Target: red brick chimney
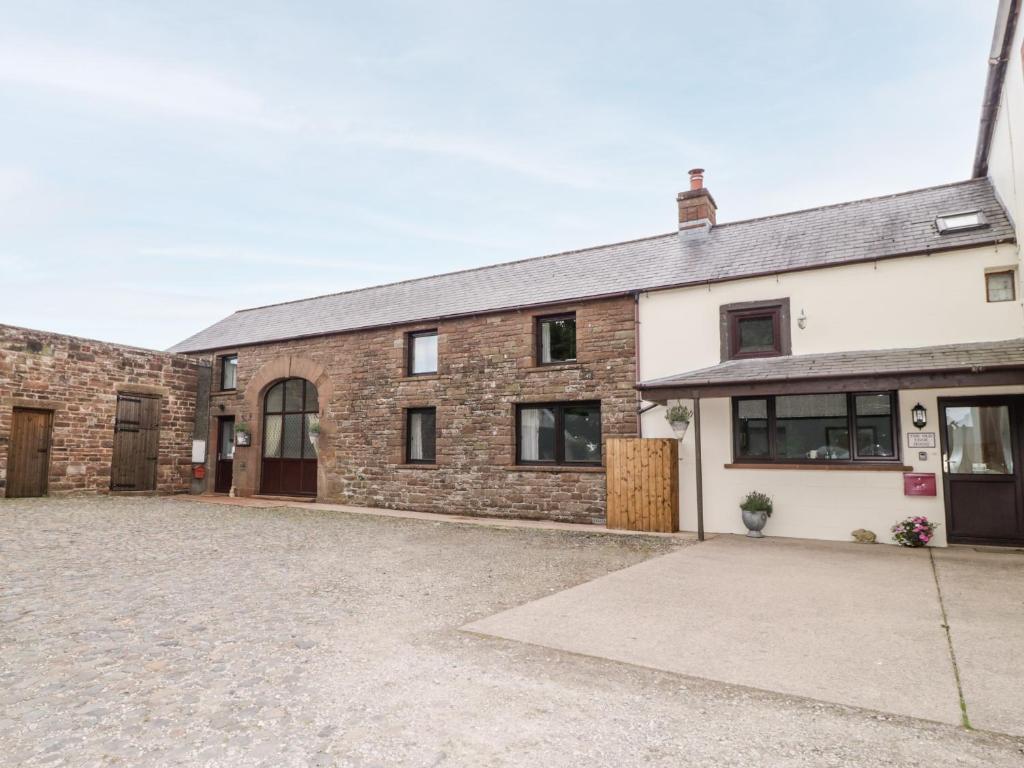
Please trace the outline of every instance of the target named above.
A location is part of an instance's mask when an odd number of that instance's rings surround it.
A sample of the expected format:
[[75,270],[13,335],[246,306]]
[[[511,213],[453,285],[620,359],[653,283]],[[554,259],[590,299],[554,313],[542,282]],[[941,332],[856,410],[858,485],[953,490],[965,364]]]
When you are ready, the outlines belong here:
[[710,193],[703,185],[704,169],[700,168],[695,168],[689,171],[690,181],[690,189],[677,195],[679,218],[679,229],[684,230],[702,226],[713,226],[716,222],[716,204]]

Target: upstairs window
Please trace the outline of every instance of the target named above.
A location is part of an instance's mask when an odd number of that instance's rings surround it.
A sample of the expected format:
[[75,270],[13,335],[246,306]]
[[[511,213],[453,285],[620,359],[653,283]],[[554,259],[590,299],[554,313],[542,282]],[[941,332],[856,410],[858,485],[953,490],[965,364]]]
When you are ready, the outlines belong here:
[[436,408],[415,408],[407,410],[407,432],[406,463],[413,463],[434,464],[436,460]]
[[408,358],[407,365],[408,375],[412,376],[437,373],[438,367],[438,334],[436,329],[415,332],[408,334]]
[[957,233],[987,227],[988,223],[982,211],[972,211],[937,216],[935,222],[939,235]]
[[238,359],[237,355],[228,355],[220,358],[220,390],[235,390],[237,387],[237,371]]
[[1015,270],[1005,270],[986,274],[986,298],[988,302],[1015,301]]
[[789,319],[788,299],[721,306],[722,360],[777,356],[790,354]]
[[537,318],[536,325],[537,360],[540,365],[573,362],[577,360],[576,338],[576,321],[575,312],[567,314]]

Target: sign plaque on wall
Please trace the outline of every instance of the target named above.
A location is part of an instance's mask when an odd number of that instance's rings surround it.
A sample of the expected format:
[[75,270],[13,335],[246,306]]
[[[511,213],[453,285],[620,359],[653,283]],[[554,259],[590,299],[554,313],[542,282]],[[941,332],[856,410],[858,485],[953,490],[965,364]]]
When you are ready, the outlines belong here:
[[932,432],[919,432],[917,433],[907,433],[908,447],[913,448],[936,448],[936,433]]

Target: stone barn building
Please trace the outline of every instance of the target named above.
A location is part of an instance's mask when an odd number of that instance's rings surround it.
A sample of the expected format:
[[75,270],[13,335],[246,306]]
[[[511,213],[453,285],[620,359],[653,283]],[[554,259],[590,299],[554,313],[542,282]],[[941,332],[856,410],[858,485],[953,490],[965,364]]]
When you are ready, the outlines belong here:
[[192,443],[200,381],[209,374],[200,362],[182,356],[14,327],[0,324],[0,495],[15,497],[116,491],[178,493],[192,490]]

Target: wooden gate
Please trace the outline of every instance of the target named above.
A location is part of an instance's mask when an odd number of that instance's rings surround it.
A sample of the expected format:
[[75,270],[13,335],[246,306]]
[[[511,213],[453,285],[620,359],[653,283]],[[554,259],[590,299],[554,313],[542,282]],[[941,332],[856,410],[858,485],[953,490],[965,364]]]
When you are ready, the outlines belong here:
[[657,532],[677,532],[679,528],[678,495],[678,440],[666,438],[613,438],[606,441],[607,515],[607,528]]
[[127,394],[118,394],[111,480],[111,491],[150,491],[156,488],[161,400],[159,396]]
[[38,497],[46,494],[49,463],[49,456],[52,420],[52,412],[43,410],[14,408],[12,426],[8,460],[6,496],[11,497]]

